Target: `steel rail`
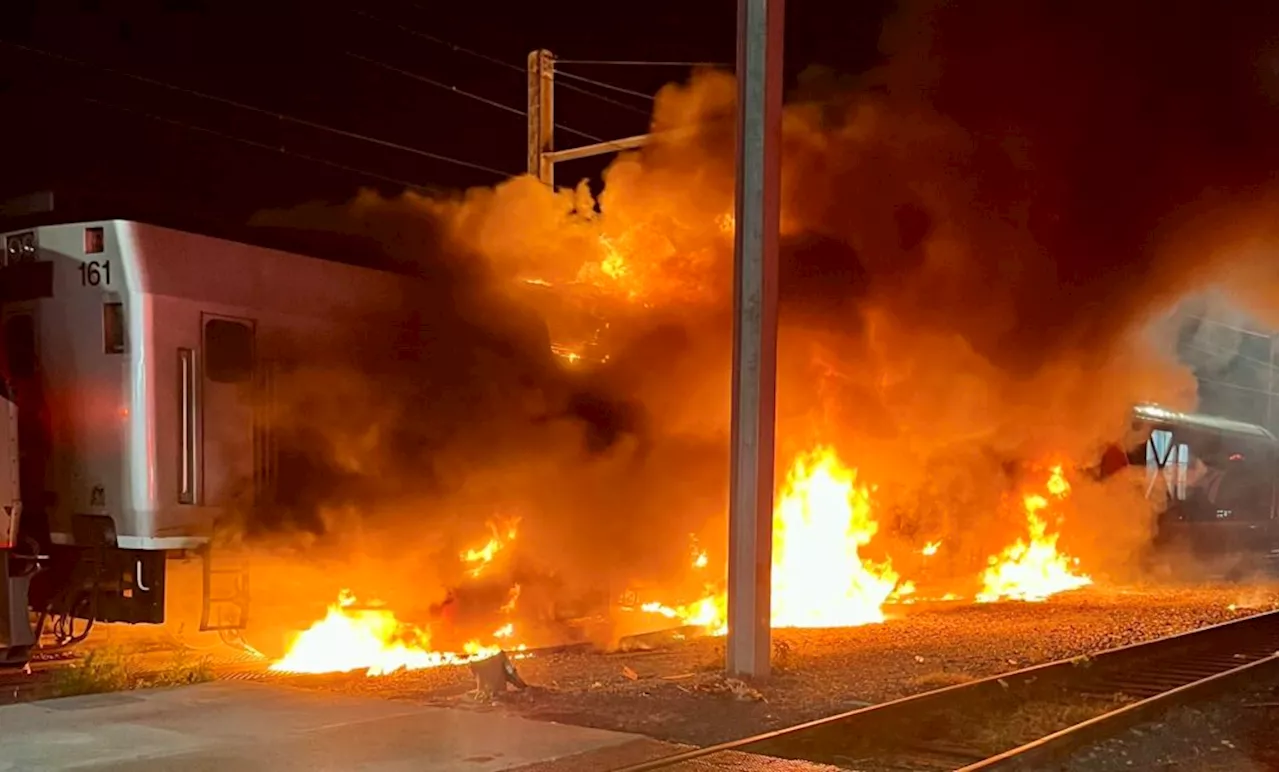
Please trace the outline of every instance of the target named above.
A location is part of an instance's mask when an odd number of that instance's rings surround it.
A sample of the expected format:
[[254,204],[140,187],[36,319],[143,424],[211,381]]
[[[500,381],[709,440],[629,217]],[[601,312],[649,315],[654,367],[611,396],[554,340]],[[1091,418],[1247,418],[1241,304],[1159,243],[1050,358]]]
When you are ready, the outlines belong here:
[[[1023,690],[1033,696],[1048,687],[1087,681],[1098,682],[1094,668],[1112,667],[1123,674],[1125,662],[1145,663],[1183,651],[1208,646],[1221,637],[1234,640],[1233,632],[1258,633],[1262,627],[1275,640],[1280,612],[1269,611],[1153,640],[1131,644],[1095,653],[1058,660],[980,679],[920,693],[728,742],[690,750],[616,769],[612,772],[646,772],[663,769],[726,751],[741,751],[749,746],[759,746],[782,740],[803,738],[821,731],[850,728],[855,725],[883,720],[899,720],[942,707],[952,707],[963,702]],[[1164,693],[1194,685],[1195,681],[1159,690]],[[970,763],[986,761],[981,753],[969,755]],[[1275,656],[1273,647],[1269,655],[1260,656],[1257,661],[1267,661]],[[1223,676],[1231,669],[1223,668],[1209,677]],[[964,763],[949,768],[965,769]]]
[[1117,733],[1143,721],[1155,714],[1204,695],[1214,689],[1224,687],[1264,666],[1275,667],[1280,658],[1276,653],[1268,656],[1169,690],[1087,720],[962,768],[956,772],[973,772],[1021,768],[1038,769],[1074,750]]

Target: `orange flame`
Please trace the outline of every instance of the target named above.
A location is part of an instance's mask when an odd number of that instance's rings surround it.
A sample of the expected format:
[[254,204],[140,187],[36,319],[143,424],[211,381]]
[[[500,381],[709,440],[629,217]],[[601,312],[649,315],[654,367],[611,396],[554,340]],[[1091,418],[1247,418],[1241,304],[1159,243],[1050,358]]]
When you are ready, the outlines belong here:
[[[502,650],[497,646],[485,646],[476,641],[466,642],[461,653],[431,650],[429,631],[399,622],[391,611],[384,608],[355,608],[356,598],[349,590],[342,590],[336,603],[329,606],[326,616],[298,635],[284,657],[270,666],[271,671],[295,673],[319,673],[363,671],[370,677],[404,671],[470,663],[493,656]],[[509,636],[513,631],[509,625],[504,628]]]
[[[889,562],[878,564],[862,561],[858,551],[876,534],[868,486],[856,484],[856,473],[843,465],[832,448],[821,446],[796,458],[775,504],[773,532],[772,627],[831,627],[861,625],[885,620],[881,608],[887,601],[911,595],[916,590],[910,582],[900,584]],[[726,597],[722,591],[682,607],[648,602],[640,610],[706,628],[711,634],[723,634],[726,629]]]
[[519,518],[512,518],[500,534],[499,528],[492,522],[487,523],[491,536],[485,545],[477,549],[469,549],[460,553],[460,559],[465,563],[474,564],[468,572],[473,578],[481,575],[487,565],[491,563],[497,553],[516,537]]
[[856,472],[844,466],[832,448],[821,446],[795,459],[774,512],[772,602],[772,626],[777,627],[827,627],[859,625],[884,621],[881,607],[898,586],[898,576],[888,561],[879,565],[863,561],[858,550],[868,544],[879,528],[872,514],[870,491],[866,484],[858,485]]
[[722,635],[727,632],[726,619],[726,596],[722,593],[717,593],[690,604],[674,607],[655,602],[644,603],[641,607],[641,611],[660,615],[670,619],[677,620],[684,625],[706,628],[707,633],[713,635]]
[[[1023,500],[1028,526],[1029,543],[1020,538],[1013,544],[1005,548],[1000,555],[989,558],[989,565],[983,575],[983,589],[976,597],[977,602],[992,602],[1002,599],[1030,601],[1043,601],[1052,595],[1092,584],[1090,576],[1073,572],[1079,561],[1062,554],[1057,549],[1058,534],[1049,534],[1047,522],[1042,513],[1051,506],[1051,499],[1038,494],[1027,494]],[[1061,466],[1054,466],[1045,487],[1052,500],[1062,500],[1070,493],[1070,485],[1066,480]]]

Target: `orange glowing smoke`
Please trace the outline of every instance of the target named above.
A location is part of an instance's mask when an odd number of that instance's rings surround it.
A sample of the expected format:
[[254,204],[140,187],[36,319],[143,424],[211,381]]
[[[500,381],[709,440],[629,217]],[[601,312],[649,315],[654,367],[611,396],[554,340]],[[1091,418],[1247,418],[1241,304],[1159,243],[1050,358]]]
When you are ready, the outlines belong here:
[[1055,502],[1065,499],[1070,494],[1070,486],[1063,475],[1062,466],[1055,466],[1045,486],[1049,497],[1037,494],[1027,494],[1023,500],[1028,526],[1029,542],[1020,539],[989,560],[989,565],[983,575],[983,589],[976,597],[977,602],[992,602],[1002,599],[1030,601],[1043,601],[1052,595],[1092,584],[1090,576],[1073,572],[1079,561],[1057,551],[1058,534],[1049,534],[1044,512]]
[[[431,650],[429,632],[400,622],[389,609],[375,607],[357,608],[355,595],[343,589],[336,603],[329,606],[326,616],[299,635],[283,658],[270,666],[271,671],[295,673],[319,673],[363,671],[370,677],[406,670],[414,670],[467,663],[493,656],[501,650],[498,646],[483,646],[477,641],[467,642],[462,653]],[[511,625],[497,631],[511,635]]]
[[887,561],[879,565],[866,562],[859,556],[859,549],[868,544],[877,531],[868,487],[857,482],[856,472],[844,466],[831,447],[821,446],[798,457],[792,465],[775,508],[773,533],[772,620],[773,627],[825,627],[852,626],[884,621],[881,607],[898,586],[898,576]]

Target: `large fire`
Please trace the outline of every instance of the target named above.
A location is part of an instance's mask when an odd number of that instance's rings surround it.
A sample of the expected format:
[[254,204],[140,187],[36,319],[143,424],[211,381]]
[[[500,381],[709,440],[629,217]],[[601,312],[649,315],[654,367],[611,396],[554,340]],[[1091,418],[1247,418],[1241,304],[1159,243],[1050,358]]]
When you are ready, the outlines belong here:
[[[914,582],[901,580],[888,559],[877,564],[859,554],[879,531],[873,508],[873,487],[859,480],[856,471],[844,465],[832,447],[819,446],[798,455],[789,468],[774,507],[772,579],[772,627],[853,627],[885,621],[884,605],[914,601]],[[493,656],[503,649],[523,653],[526,647],[515,643],[515,624],[509,620],[493,631],[490,645],[471,639],[457,652],[432,649],[429,631],[400,622],[390,610],[376,605],[359,607],[353,594],[344,590],[325,617],[300,634],[282,659],[271,666],[271,670],[299,673],[364,671],[371,676],[409,670],[464,664]],[[1007,600],[1036,601],[1093,583],[1089,576],[1075,572],[1078,561],[1057,550],[1058,533],[1050,533],[1047,515],[1070,494],[1070,487],[1060,466],[1054,466],[1042,493],[1029,493],[1022,498],[1029,533],[990,558],[976,602]],[[637,609],[719,636],[727,631],[726,597],[722,585],[708,584],[706,596],[689,604],[669,605],[655,601],[645,602]],[[516,536],[515,520],[504,526],[490,524],[490,540],[458,555],[469,576],[477,577]],[[697,572],[708,566],[708,555],[694,540],[690,568]],[[516,584],[498,611],[508,618],[515,609],[521,588]],[[918,551],[925,557],[936,554],[942,542],[931,541]],[[950,592],[942,599],[956,599]]]
[[[820,446],[795,458],[775,505],[771,604],[773,627],[843,627],[883,622],[886,603],[915,603],[915,584],[901,579],[888,560],[878,564],[860,557],[859,550],[869,543],[879,529],[872,509],[872,487],[858,481],[856,471],[845,466],[831,447]],[[1058,534],[1050,533],[1045,514],[1052,504],[1066,499],[1071,490],[1061,466],[1053,466],[1043,494],[1033,492],[1023,497],[1029,539],[1020,538],[991,559],[981,578],[984,586],[974,599],[981,603],[1003,600],[1042,601],[1050,596],[1092,584],[1091,577],[1076,572],[1079,561],[1057,551]],[[711,635],[726,633],[726,597],[722,590],[687,605],[643,604],[639,610],[705,629]],[[937,554],[942,541],[929,541],[919,551],[924,558]],[[960,597],[950,592],[927,600],[955,601]],[[694,568],[705,567],[705,553],[696,553]]]
[[976,597],[977,602],[991,602],[1003,599],[1042,601],[1055,594],[1089,585],[1092,581],[1091,577],[1074,572],[1079,561],[1060,553],[1057,548],[1058,534],[1048,532],[1046,513],[1054,502],[1064,500],[1070,494],[1070,486],[1063,475],[1062,466],[1054,466],[1045,487],[1048,496],[1035,493],[1024,496],[1023,501],[1027,522],[1029,540],[1019,539],[996,556],[992,556],[983,577],[983,589]]
[[[879,528],[872,514],[871,488],[858,482],[856,472],[843,465],[833,448],[820,446],[795,458],[774,508],[771,606],[772,627],[836,627],[861,625],[884,621],[882,607],[892,595],[912,593],[911,583],[900,583],[889,561],[879,564],[864,560],[858,550],[868,544]],[[721,591],[681,607],[652,602],[642,605],[641,610],[707,629],[712,635],[725,633],[726,598]],[[696,554],[694,568],[705,566],[705,552]]]
[[795,458],[774,511],[772,592],[771,597],[773,627],[830,627],[860,625],[884,621],[881,607],[898,584],[898,577],[888,562],[874,565],[858,555],[876,533],[878,527],[872,512],[871,490],[865,483],[859,484],[855,471],[844,466],[832,448],[823,446]]

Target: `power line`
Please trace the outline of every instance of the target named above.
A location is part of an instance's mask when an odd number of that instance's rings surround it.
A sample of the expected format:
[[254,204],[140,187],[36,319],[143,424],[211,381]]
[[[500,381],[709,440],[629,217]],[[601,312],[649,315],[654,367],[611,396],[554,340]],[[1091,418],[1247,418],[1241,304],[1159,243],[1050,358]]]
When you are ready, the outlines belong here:
[[169,90],[190,95],[310,128],[443,162],[504,177],[516,176],[510,173],[480,164],[463,160],[338,128],[306,119],[240,102],[227,98],[179,86],[145,76],[83,61],[69,56],[0,39],[0,43],[30,53],[77,65],[85,68],[98,70]]
[[[526,118],[527,112],[473,93],[423,75],[401,69],[392,65],[370,58],[360,54],[348,51],[347,55],[370,65],[390,71],[411,79],[417,80],[477,101],[487,105]],[[592,141],[603,141],[595,136],[557,123],[556,128],[567,133],[576,135]]]
[[524,116],[525,111],[510,106],[464,90],[440,81],[415,73],[404,70],[394,66],[365,56],[360,54],[348,51],[346,55],[368,64],[451,92],[477,101],[492,107],[511,113]]
[[565,64],[599,66],[643,66],[666,67],[688,67],[695,68],[699,67],[722,68],[730,67],[728,63],[712,62],[670,61],[611,60],[590,60],[558,59],[557,62]]
[[206,134],[245,145],[368,177],[429,193],[431,189],[409,181],[391,177],[367,170],[288,150],[284,148],[253,140],[195,124],[179,121],[174,119],[111,103],[91,97],[81,97],[84,101],[99,106],[135,115],[188,130]]
[[[373,21],[393,27],[405,33],[431,42],[457,52],[527,75],[527,68],[512,63],[503,59],[459,45],[448,40],[362,10],[350,9],[352,13]],[[575,85],[557,82],[556,87],[576,92],[646,117],[651,117],[648,111]],[[651,100],[651,96],[568,73],[557,73],[632,95]],[[562,130],[597,141],[599,140],[572,129],[557,125]],[[557,63],[592,63],[587,61],[567,60],[556,60]],[[421,10],[429,10],[416,3],[408,2],[408,4]],[[442,87],[454,89],[443,84],[434,83]],[[504,105],[503,109],[513,109]]]
[[555,88],[569,90],[615,106],[647,118],[651,118],[651,112],[612,98],[604,95],[599,94],[573,84],[556,81]]
[[594,85],[598,87],[652,101],[654,97],[652,95],[618,86],[605,82],[572,73],[566,72],[557,68],[555,72],[559,76]]
[[[364,17],[373,21],[391,26],[405,33],[434,43],[459,53],[465,54],[519,73],[527,76],[527,68],[510,62],[454,43],[445,39],[361,10],[351,9],[351,13]],[[557,82],[556,87],[576,92],[648,118],[650,114],[648,111],[569,83]],[[581,136],[585,136],[580,132],[560,126],[556,127]],[[429,10],[416,3],[409,2],[408,4],[421,10]]]
[[[382,18],[361,10],[349,9],[353,13],[377,22],[395,27],[403,32],[440,45],[456,52],[461,53],[513,70],[522,74],[526,74],[526,67],[517,65],[502,59],[458,45],[452,42],[393,21]],[[408,4],[425,11],[429,10],[415,3]]]

